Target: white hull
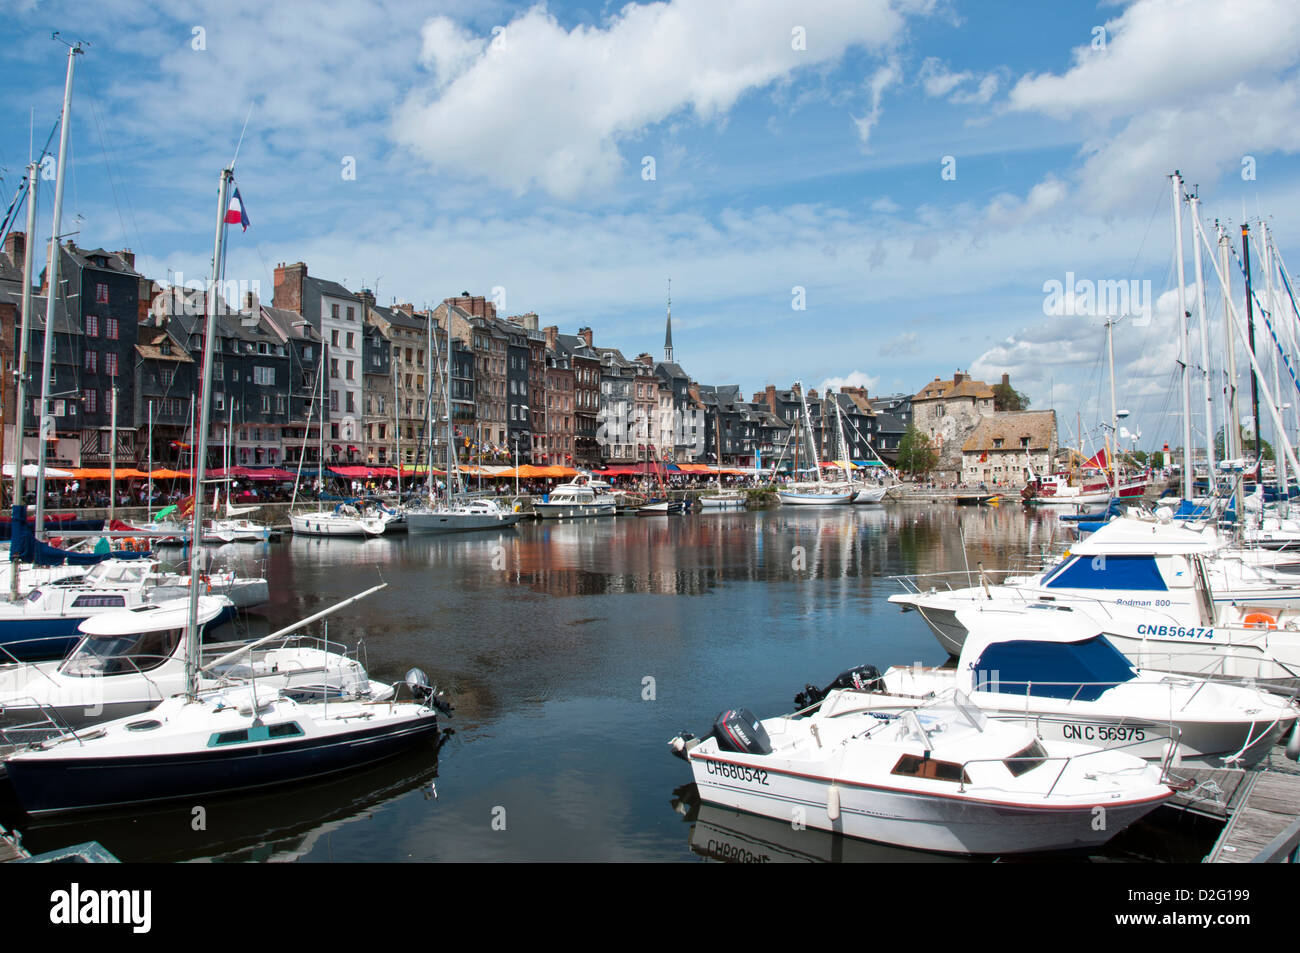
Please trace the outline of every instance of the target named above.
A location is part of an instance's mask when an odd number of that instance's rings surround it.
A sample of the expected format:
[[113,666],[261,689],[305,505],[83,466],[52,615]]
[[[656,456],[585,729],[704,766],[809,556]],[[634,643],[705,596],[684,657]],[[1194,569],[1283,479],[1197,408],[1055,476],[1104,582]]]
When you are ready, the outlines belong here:
[[746,504],[746,499],[743,497],[700,496],[699,501],[703,509],[723,509],[730,508],[734,509],[743,508]]
[[533,509],[541,519],[572,519],[607,516],[612,516],[616,514],[616,504],[612,501],[604,501],[596,503],[534,503]]
[[778,491],[778,497],[783,504],[790,505],[840,505],[852,503],[854,492],[804,493],[785,491]]
[[291,514],[289,518],[294,534],[304,536],[365,538],[382,536],[387,528],[387,521],[379,518],[362,518],[343,516],[330,512],[318,512],[305,514]]
[[498,515],[486,514],[462,514],[451,512],[434,512],[428,513],[408,512],[406,519],[408,533],[412,535],[427,534],[444,534],[508,528],[521,520],[521,514],[503,513]]
[[858,504],[876,504],[881,503],[888,491],[888,487],[860,488],[853,497],[853,503]]

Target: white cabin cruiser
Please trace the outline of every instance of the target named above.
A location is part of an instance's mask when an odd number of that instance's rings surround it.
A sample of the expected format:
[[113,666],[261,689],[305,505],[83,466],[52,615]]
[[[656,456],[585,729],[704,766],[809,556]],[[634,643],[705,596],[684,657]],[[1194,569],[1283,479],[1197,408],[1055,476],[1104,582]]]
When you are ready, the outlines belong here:
[[1173,763],[1209,767],[1248,767],[1266,756],[1283,735],[1293,730],[1299,710],[1294,702],[1255,688],[1210,682],[1200,678],[1136,668],[1088,618],[1063,607],[1040,606],[971,608],[960,611],[969,632],[957,668],[891,667],[868,687],[879,706],[872,710],[899,710],[915,705],[917,699],[962,691],[990,717],[1023,725],[1045,740],[1083,741],[1101,747],[1123,746],[1128,753],[1161,762],[1173,751]]
[[295,535],[329,537],[370,538],[384,535],[392,518],[383,510],[371,509],[345,502],[333,508],[289,514],[292,530]]
[[[1005,854],[1098,847],[1173,795],[1159,768],[1120,750],[1105,751],[1077,743],[1038,740],[1031,729],[989,719],[959,693],[949,703],[894,712],[871,712],[871,700],[858,691],[832,690],[814,713],[758,720],[745,710],[723,712],[705,739],[681,736],[672,740],[672,749],[690,763],[701,800],[783,820],[797,819],[809,827],[909,848],[961,854]],[[1093,823],[1098,806],[1105,809],[1104,830]]]
[[992,603],[1023,605],[1038,602],[1066,605],[1089,615],[1112,636],[1126,630],[1142,636],[1149,626],[1202,627],[1251,622],[1259,610],[1271,615],[1276,629],[1278,615],[1300,609],[1300,590],[1293,574],[1258,567],[1234,552],[1213,527],[1128,515],[1113,519],[1070,550],[1045,572],[1024,576],[1009,576],[995,585],[983,574],[964,588],[924,588],[926,577],[899,577],[911,591],[890,596],[888,601],[918,611],[945,650],[958,656],[967,633],[956,615],[961,608]]
[[615,515],[618,503],[609,491],[608,484],[591,480],[590,475],[580,474],[571,482],[558,485],[550,491],[545,500],[533,504],[534,511],[543,519],[567,519]]

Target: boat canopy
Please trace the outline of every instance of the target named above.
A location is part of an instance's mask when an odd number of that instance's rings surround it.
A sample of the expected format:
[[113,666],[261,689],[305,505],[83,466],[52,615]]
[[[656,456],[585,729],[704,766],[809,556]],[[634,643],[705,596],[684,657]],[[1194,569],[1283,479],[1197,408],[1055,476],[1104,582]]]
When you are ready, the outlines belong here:
[[973,665],[974,683],[978,690],[1043,697],[1095,701],[1109,688],[1134,678],[1137,674],[1132,664],[1105,636],[1098,635],[1082,641],[1069,643],[1020,640],[998,642],[987,646]]
[[1048,588],[1093,589],[1147,591],[1168,591],[1168,586],[1161,574],[1154,555],[1075,555],[1046,576],[1042,584]]

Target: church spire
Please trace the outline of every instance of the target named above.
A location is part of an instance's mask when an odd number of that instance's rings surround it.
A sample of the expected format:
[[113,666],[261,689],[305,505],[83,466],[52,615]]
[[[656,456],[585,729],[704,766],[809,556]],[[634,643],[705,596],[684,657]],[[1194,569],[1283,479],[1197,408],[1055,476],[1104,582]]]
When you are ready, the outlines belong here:
[[673,352],[671,325],[671,278],[668,282],[667,313],[666,333],[664,349],[664,362],[670,364],[674,362]]

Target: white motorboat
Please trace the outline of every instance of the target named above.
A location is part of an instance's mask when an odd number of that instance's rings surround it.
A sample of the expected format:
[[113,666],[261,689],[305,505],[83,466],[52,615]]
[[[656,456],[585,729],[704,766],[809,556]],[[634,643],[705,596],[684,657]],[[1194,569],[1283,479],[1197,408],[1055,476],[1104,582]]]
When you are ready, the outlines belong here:
[[891,667],[869,686],[880,711],[915,706],[915,699],[962,691],[990,717],[1022,724],[1043,739],[1084,742],[1102,747],[1123,746],[1128,753],[1159,762],[1173,753],[1173,763],[1209,767],[1248,767],[1263,758],[1286,732],[1294,731],[1298,710],[1294,702],[1256,688],[1209,682],[1204,679],[1136,668],[1088,618],[1050,605],[1010,608],[967,608],[960,613],[970,632],[956,668]]
[[223,543],[240,542],[264,542],[270,539],[271,530],[268,526],[243,519],[228,518],[224,519],[214,519],[205,525],[202,541]]
[[617,507],[616,499],[611,495],[606,484],[593,481],[589,475],[580,473],[572,482],[558,485],[550,491],[545,500],[533,504],[534,511],[543,519],[567,519],[615,515]]
[[408,534],[442,534],[507,528],[514,525],[522,519],[523,513],[508,511],[498,500],[491,498],[454,500],[435,505],[427,509],[410,509],[405,513]]
[[[1204,630],[1209,640],[1209,627],[1250,623],[1269,625],[1255,614],[1270,615],[1273,629],[1285,629],[1291,610],[1300,610],[1300,590],[1291,574],[1259,567],[1235,552],[1213,527],[1131,515],[1114,518],[1075,546],[1047,571],[1027,576],[1010,576],[995,584],[982,572],[978,580],[968,574],[959,574],[964,588],[939,588],[943,580],[920,577],[898,577],[911,591],[890,596],[889,601],[918,611],[942,646],[956,656],[967,634],[957,617],[958,609],[991,602],[1020,605],[1036,601],[1068,606],[1091,616],[1110,635],[1148,635],[1149,627]],[[1145,666],[1166,669],[1170,666],[1133,658]],[[1116,643],[1128,655],[1127,646]]]
[[959,693],[950,702],[898,712],[875,712],[861,691],[831,690],[814,713],[759,720],[744,710],[724,712],[704,740],[681,736],[671,742],[673,749],[690,763],[701,800],[814,828],[904,847],[961,854],[1005,854],[1098,847],[1170,798],[1174,791],[1162,781],[1161,769],[1123,751],[1038,739],[1029,728],[989,719]]

